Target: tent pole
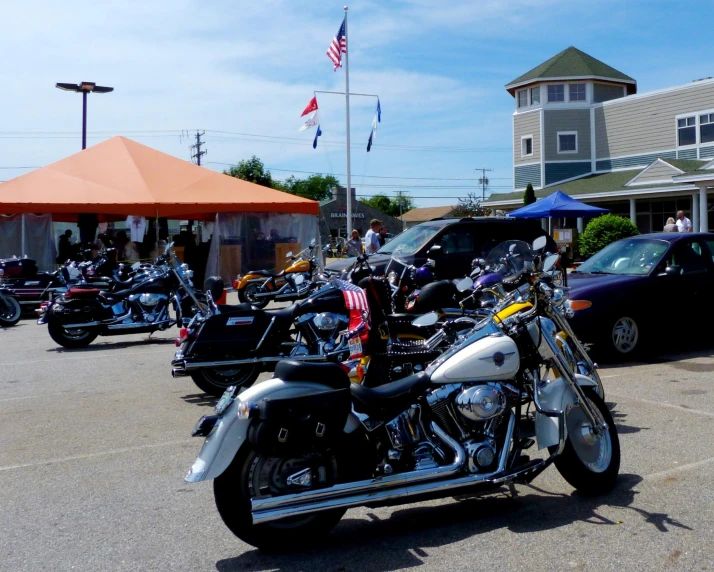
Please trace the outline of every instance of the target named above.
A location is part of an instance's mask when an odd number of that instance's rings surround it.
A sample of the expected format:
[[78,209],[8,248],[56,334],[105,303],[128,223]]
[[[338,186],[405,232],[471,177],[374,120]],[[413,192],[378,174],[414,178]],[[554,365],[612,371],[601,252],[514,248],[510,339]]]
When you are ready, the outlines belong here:
[[158,254],[159,236],[159,214],[158,207],[156,211],[155,226],[155,249]]
[[25,218],[25,214],[21,214],[21,251],[20,258],[26,254],[26,240],[25,236],[26,232],[25,224],[26,224]]

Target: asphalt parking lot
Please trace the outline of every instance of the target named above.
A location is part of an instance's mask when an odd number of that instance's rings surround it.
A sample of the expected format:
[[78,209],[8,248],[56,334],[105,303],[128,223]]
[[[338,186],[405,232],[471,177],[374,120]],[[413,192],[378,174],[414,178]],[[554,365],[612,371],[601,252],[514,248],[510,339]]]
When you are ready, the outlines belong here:
[[211,483],[185,484],[183,478],[199,451],[202,440],[189,437],[193,425],[213,404],[187,378],[171,379],[170,367],[175,329],[148,340],[146,335],[100,338],[84,351],[66,351],[54,344],[43,327],[27,319],[14,328],[0,330],[0,570],[217,570],[221,571],[318,570],[322,572],[389,571],[420,567],[429,570],[713,570],[714,560],[714,348],[658,358],[656,363],[605,367],[601,370],[622,443],[622,467],[617,490],[603,498],[585,499],[574,493],[553,467],[528,486],[516,486],[516,497],[506,490],[475,499],[448,500],[384,509],[351,509],[323,547],[291,554],[265,555],[235,539],[221,521],[214,506]]

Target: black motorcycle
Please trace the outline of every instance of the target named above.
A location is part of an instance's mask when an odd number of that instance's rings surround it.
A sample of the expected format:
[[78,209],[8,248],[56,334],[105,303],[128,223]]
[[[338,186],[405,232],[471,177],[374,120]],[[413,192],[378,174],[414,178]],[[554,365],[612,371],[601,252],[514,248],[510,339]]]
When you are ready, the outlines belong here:
[[6,327],[15,325],[20,320],[22,311],[20,304],[16,296],[11,291],[4,287],[0,287],[0,327]]
[[[194,291],[191,280],[193,273],[186,264],[180,264],[168,246],[166,251],[149,271],[143,272],[126,281],[112,280],[112,290],[102,290],[86,283],[68,287],[66,292],[55,299],[38,320],[37,324],[47,324],[49,333],[53,340],[63,347],[70,348],[86,347],[98,336],[150,333],[166,330],[174,324],[181,325],[185,312],[193,312],[205,306]],[[174,307],[175,319],[169,313],[170,305]]]

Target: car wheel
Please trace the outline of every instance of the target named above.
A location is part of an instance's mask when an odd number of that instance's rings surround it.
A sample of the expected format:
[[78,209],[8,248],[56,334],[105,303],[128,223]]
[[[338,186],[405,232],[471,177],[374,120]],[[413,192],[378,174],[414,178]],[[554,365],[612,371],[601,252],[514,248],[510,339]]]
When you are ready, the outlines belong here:
[[638,323],[634,318],[627,316],[622,316],[614,321],[610,334],[611,347],[615,356],[620,357],[628,357],[634,355],[641,346],[641,331]]

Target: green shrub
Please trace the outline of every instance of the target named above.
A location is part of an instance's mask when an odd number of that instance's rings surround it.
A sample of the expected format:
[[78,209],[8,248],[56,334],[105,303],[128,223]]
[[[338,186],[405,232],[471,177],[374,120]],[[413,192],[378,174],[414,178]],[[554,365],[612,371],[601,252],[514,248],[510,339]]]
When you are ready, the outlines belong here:
[[528,205],[536,202],[536,198],[532,184],[528,183],[524,193],[523,200],[524,205]]
[[593,255],[606,246],[620,239],[640,234],[637,227],[627,218],[611,214],[606,214],[591,220],[580,237],[579,244],[579,252],[581,256],[587,258]]

